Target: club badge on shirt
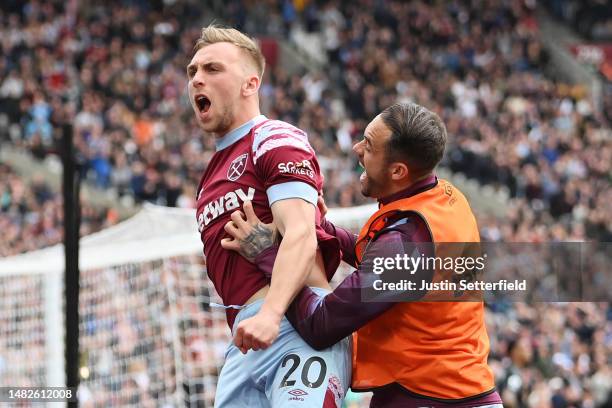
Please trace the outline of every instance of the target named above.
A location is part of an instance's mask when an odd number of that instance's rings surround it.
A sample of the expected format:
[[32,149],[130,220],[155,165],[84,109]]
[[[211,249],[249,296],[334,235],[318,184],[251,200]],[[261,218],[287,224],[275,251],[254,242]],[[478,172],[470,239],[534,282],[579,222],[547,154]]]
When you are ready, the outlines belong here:
[[233,160],[230,164],[228,169],[227,176],[228,180],[232,181],[236,181],[245,171],[248,157],[248,153],[246,153],[239,156]]

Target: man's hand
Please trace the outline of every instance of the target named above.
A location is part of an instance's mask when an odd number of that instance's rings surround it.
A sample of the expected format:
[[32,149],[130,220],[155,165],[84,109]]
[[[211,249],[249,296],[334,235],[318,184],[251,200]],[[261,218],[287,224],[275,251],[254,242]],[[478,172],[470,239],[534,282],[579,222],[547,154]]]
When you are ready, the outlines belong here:
[[[256,257],[265,249],[273,245],[277,234],[273,223],[267,224],[262,223],[255,214],[251,201],[246,201],[243,206],[244,214],[239,210],[234,211],[231,215],[231,220],[224,227],[225,231],[232,237],[221,239],[221,246],[227,250],[233,250],[237,252],[250,262],[254,263]],[[246,220],[243,218],[246,213]]]
[[237,328],[234,338],[234,343],[245,355],[250,348],[255,351],[260,350],[267,349],[279,335],[280,325],[282,316],[261,310],[256,315],[252,317],[240,322]]
[[[281,319],[295,295],[304,285],[307,277],[315,262],[317,244],[315,226],[315,208],[311,203],[299,198],[293,198],[275,201],[271,207],[276,226],[283,238],[276,256],[269,289],[257,315],[243,321],[237,326],[234,342],[245,354],[249,349],[258,350],[268,348],[279,334]],[[245,202],[244,209],[250,222],[246,221],[241,213],[233,213],[231,222],[226,225],[226,231],[238,241],[257,242],[254,238],[257,234],[248,233],[257,225],[256,218],[251,206]],[[234,242],[230,239],[222,242],[223,248],[241,251],[240,242]],[[273,244],[273,234],[270,232],[265,245],[254,245],[258,248],[263,249]],[[249,259],[254,259],[259,250],[244,254]]]

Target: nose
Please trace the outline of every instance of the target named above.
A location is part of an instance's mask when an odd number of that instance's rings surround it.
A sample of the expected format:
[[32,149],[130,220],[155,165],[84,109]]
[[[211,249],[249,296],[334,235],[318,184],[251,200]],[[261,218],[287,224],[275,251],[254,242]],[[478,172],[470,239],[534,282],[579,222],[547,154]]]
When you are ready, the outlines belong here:
[[202,74],[200,69],[198,69],[192,79],[192,82],[193,86],[197,88],[203,86],[204,84],[204,75]]
[[362,157],[365,140],[361,140],[353,145],[353,151],[360,157]]

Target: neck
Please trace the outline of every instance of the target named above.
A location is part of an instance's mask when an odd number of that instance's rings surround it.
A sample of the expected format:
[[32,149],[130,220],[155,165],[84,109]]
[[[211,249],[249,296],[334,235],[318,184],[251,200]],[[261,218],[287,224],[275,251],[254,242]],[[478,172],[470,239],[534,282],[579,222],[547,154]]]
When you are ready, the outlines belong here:
[[214,133],[215,138],[221,138],[230,132],[244,124],[250,120],[261,114],[258,101],[255,103],[251,103],[241,107],[239,109],[235,116],[231,125],[227,130],[222,133]]
[[390,188],[385,196],[389,196],[408,189],[414,186],[423,181],[432,177],[433,173],[428,173],[420,177],[412,179],[412,178],[402,183],[397,184]]
[[386,197],[392,196],[400,192],[409,189],[412,185],[416,184],[413,182],[406,182],[408,183],[395,184],[388,189],[382,196],[377,198],[379,200],[383,199]]

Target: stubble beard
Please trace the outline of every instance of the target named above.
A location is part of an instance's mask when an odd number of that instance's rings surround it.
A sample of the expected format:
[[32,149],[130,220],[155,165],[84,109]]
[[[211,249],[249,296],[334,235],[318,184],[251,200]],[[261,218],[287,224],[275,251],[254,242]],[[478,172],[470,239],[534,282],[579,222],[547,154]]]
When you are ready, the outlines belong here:
[[373,197],[372,193],[376,188],[376,184],[368,175],[368,179],[363,182],[361,182],[361,192],[363,196],[368,197]]
[[[366,181],[361,183],[361,192],[363,196],[377,199],[384,196],[384,191],[387,191],[388,186],[387,184],[387,180],[383,180],[379,181],[375,180],[368,174]],[[379,175],[383,177],[387,175]]]
[[369,192],[369,183],[367,183],[361,182],[361,194],[365,197],[370,197]]
[[205,132],[210,133],[221,137],[229,132],[234,121],[234,111],[232,105],[229,104],[224,106],[220,116],[216,123],[205,124],[201,122],[200,126]]

